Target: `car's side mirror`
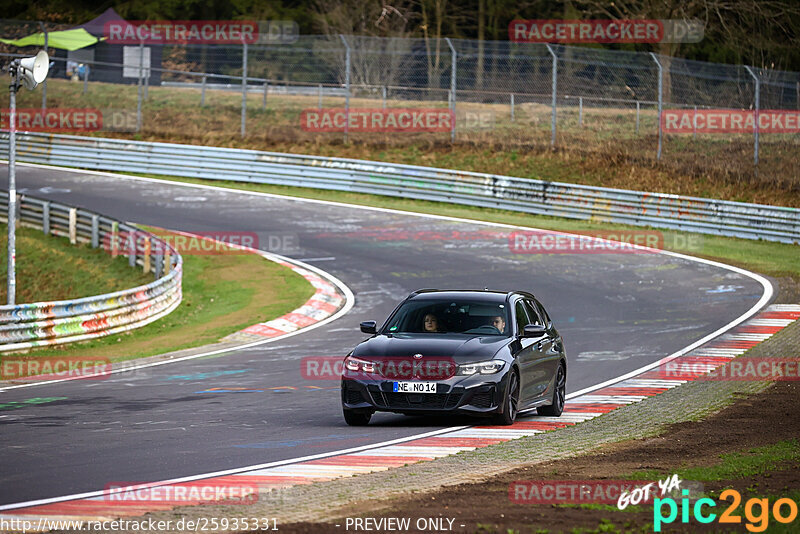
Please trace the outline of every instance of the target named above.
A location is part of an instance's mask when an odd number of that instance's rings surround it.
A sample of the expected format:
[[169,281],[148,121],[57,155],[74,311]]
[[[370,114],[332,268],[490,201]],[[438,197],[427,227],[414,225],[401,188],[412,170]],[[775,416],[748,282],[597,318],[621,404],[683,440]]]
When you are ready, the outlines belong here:
[[377,325],[376,321],[365,321],[360,323],[360,328],[361,332],[368,334],[376,334],[377,330]]
[[542,325],[529,324],[524,327],[523,332],[523,337],[529,337],[533,338],[545,336],[548,330]]

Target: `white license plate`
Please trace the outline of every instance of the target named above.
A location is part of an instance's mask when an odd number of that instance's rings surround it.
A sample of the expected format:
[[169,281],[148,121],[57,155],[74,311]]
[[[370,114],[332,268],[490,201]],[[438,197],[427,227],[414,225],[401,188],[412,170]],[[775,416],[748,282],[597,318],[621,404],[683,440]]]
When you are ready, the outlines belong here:
[[393,392],[410,393],[437,393],[437,384],[434,382],[393,382]]

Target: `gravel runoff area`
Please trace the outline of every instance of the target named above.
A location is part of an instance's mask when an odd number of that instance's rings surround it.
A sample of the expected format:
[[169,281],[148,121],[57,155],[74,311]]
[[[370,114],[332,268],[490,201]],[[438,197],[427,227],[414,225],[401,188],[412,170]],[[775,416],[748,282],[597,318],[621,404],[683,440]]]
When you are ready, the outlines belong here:
[[[747,396],[759,394],[769,388],[772,383],[760,381],[693,381],[640,402],[622,407],[602,416],[576,425],[430,461],[412,464],[393,469],[262,493],[257,502],[246,507],[213,505],[185,507],[148,514],[154,520],[171,520],[237,516],[276,518],[280,532],[345,532],[344,528],[333,528],[338,518],[374,515],[400,501],[445,488],[488,481],[497,476],[555,460],[581,456],[612,444],[656,436],[680,423],[700,421]],[[746,352],[742,357],[787,357],[800,355],[800,320]],[[684,445],[687,458],[698,452],[690,439]],[[779,419],[775,419],[756,430],[761,433],[769,433],[769,425],[780,425]],[[453,531],[472,532],[483,528],[474,523]],[[702,442],[702,436],[697,435],[698,444]]]

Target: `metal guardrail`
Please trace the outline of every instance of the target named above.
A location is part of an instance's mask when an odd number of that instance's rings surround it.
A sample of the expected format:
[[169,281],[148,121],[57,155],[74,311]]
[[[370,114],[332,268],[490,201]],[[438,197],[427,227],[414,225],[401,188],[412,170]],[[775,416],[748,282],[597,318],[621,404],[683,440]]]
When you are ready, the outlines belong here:
[[[236,149],[49,134],[24,133],[17,136],[18,161],[80,168],[307,187],[374,194],[511,210],[541,215],[654,227],[734,237],[793,243],[800,243],[800,209],[655,193],[641,192],[408,165]],[[7,135],[0,140],[0,150],[5,150],[8,144]]]
[[[102,246],[114,256],[125,255],[132,267],[140,266],[146,272],[154,272],[156,280],[148,284],[116,292],[76,299],[0,306],[0,352],[86,340],[122,332],[143,326],[168,314],[178,306],[182,297],[182,258],[169,244],[151,234],[110,218],[88,211],[28,196],[20,196],[18,220],[22,226],[40,229],[46,234],[67,237],[72,244],[89,243],[95,248]],[[7,222],[8,191],[1,191],[0,196],[0,219]]]

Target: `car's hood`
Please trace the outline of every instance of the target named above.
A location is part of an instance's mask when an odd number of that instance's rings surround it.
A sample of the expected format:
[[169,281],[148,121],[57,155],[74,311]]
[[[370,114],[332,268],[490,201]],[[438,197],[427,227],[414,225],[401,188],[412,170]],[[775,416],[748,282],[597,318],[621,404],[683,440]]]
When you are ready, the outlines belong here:
[[402,358],[411,357],[416,354],[421,354],[426,357],[453,358],[458,363],[468,363],[491,359],[497,351],[509,342],[509,338],[500,336],[477,336],[471,337],[455,334],[396,334],[391,336],[383,335],[378,335],[363,342],[354,349],[353,356],[365,358],[384,357]]

